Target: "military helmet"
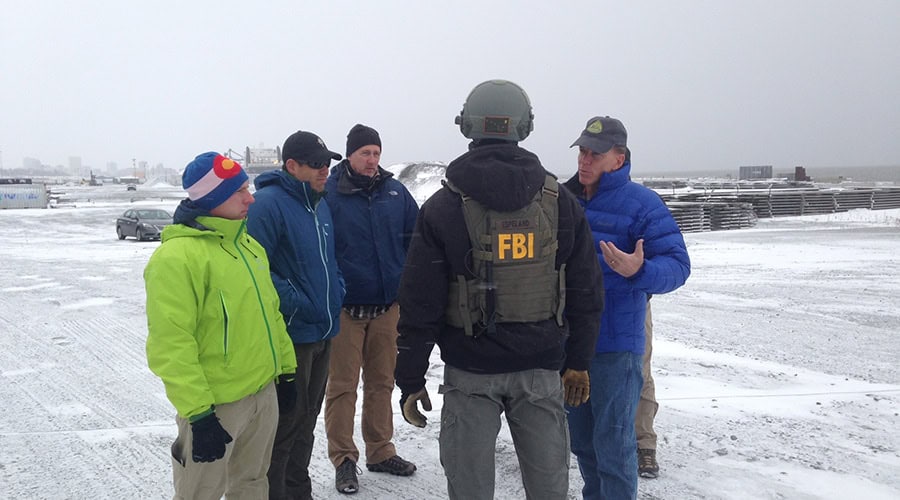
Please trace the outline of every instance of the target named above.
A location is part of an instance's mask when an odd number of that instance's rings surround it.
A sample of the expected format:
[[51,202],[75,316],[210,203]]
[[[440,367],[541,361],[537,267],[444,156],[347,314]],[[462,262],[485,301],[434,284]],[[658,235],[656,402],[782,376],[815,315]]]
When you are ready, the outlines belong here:
[[455,123],[459,125],[462,135],[471,139],[496,139],[512,141],[520,141],[525,139],[533,129],[533,115],[530,100],[522,87],[510,81],[497,79],[486,81],[476,86],[469,94],[460,113],[455,119]]

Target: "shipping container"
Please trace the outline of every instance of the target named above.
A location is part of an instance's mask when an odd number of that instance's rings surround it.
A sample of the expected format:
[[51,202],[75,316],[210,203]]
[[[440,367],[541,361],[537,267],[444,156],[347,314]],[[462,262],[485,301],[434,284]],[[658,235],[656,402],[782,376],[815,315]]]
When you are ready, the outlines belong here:
[[0,185],[0,209],[46,208],[48,207],[48,194],[44,184],[39,183],[35,184],[18,184]]

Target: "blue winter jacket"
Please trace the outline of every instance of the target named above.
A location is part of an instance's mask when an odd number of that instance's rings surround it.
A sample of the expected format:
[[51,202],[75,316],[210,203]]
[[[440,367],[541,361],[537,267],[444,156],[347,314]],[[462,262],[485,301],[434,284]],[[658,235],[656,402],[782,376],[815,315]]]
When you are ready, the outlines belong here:
[[281,309],[290,337],[295,344],[312,343],[333,337],[339,330],[339,318],[344,292],[343,282],[335,255],[333,221],[327,202],[306,182],[302,182],[282,170],[261,173],[255,180],[255,202],[249,206],[247,230],[265,249],[269,257],[272,279],[281,300]]
[[418,212],[418,206],[406,187],[394,178],[392,173],[379,167],[379,176],[370,187],[361,188],[351,182],[348,161],[344,160],[333,168],[326,184],[327,199],[334,219],[336,254],[347,289],[344,303],[350,305],[384,305],[393,303],[396,299],[400,279]]
[[[593,234],[594,243],[603,272],[603,281],[605,289],[605,302],[596,349],[598,353],[623,352],[644,353],[644,325],[648,294],[661,294],[675,290],[684,284],[690,273],[690,262],[683,237],[675,220],[657,193],[630,180],[630,162],[626,161],[621,169],[601,175],[597,192],[588,201],[584,196],[584,187],[579,183],[577,174],[563,185],[577,196],[579,203],[585,208],[585,214]],[[599,246],[600,241],[613,242],[617,248],[625,252],[634,252],[637,239],[644,239],[644,264],[635,275],[625,278],[611,269],[603,259]]]

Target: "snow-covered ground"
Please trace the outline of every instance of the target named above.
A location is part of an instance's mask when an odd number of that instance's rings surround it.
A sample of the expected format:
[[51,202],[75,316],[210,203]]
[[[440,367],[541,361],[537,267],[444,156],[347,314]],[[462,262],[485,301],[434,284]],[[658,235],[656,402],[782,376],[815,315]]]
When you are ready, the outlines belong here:
[[[661,407],[657,420],[661,477],[640,482],[640,498],[789,499],[900,499],[900,335],[900,209],[760,221],[758,227],[745,230],[686,234],[694,270],[686,286],[672,294],[653,298],[655,323],[654,370]],[[176,429],[161,383],[146,367],[143,266],[159,242],[117,241],[113,220],[130,205],[174,210],[181,189],[159,186],[126,193],[123,186],[66,189],[75,206],[48,210],[0,210],[0,480],[0,499],[171,499],[171,470],[167,452]],[[438,424],[413,429],[395,412],[395,438],[400,454],[418,464],[418,473],[406,479],[363,472],[357,499],[446,498],[446,488],[437,450]],[[497,444],[497,499],[524,499],[511,440],[505,428]],[[320,422],[311,470],[316,498],[347,498],[333,489],[333,469],[326,457],[324,427]],[[427,384],[435,406],[430,421],[438,421],[442,364],[436,351]],[[573,458],[570,469],[571,498],[580,498],[581,481]]]

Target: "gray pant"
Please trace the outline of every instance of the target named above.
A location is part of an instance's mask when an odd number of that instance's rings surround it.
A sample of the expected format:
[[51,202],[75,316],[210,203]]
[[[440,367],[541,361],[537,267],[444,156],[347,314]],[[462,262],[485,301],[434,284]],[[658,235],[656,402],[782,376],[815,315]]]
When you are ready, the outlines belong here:
[[259,392],[232,403],[217,405],[215,411],[223,428],[232,436],[233,442],[227,445],[224,457],[211,463],[197,463],[192,460],[192,434],[189,422],[184,418],[176,417],[178,435],[172,447],[172,454],[175,500],[219,500],[223,494],[229,499],[264,500],[268,495],[268,484],[266,474],[269,464],[278,416],[277,398],[274,383],[269,383]]
[[325,393],[331,348],[331,339],[320,342],[294,345],[297,362],[296,382],[298,393],[297,404],[293,411],[280,415],[268,476],[270,489],[269,496],[271,500],[291,499],[312,499],[312,485],[308,470],[314,445],[314,431]]
[[568,470],[570,461],[569,438],[563,402],[563,389],[559,372],[552,370],[533,370],[501,374],[475,374],[446,365],[440,392],[443,396],[443,404],[439,442],[441,460],[448,483],[448,492],[451,499],[493,499],[495,484],[495,456],[496,440],[501,426],[500,415],[504,412],[514,443],[527,498],[545,500],[566,499],[568,491]]

